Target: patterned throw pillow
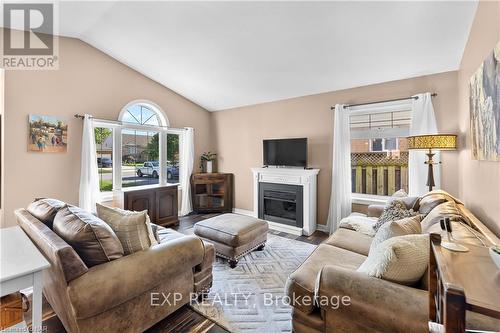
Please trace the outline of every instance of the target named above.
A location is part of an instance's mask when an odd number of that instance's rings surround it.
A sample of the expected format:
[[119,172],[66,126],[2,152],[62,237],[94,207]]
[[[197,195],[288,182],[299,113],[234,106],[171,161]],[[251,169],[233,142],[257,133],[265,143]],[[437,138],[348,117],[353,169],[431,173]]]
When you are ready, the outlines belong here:
[[385,206],[383,211],[377,222],[373,227],[376,232],[384,223],[392,221],[398,220],[416,215],[412,209],[408,210],[405,204],[402,200],[392,200]]
[[131,254],[140,251],[145,250],[158,243],[153,233],[150,220],[147,211],[137,212],[124,210],[117,208],[97,204],[97,213],[98,217],[108,224],[115,233],[122,245],[125,255]]

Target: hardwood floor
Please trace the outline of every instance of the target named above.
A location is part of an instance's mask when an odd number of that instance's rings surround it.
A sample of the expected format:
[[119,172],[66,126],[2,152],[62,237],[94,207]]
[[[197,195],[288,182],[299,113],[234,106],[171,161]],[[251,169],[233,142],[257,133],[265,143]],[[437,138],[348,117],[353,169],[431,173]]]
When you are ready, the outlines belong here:
[[[186,305],[181,308],[146,331],[148,333],[231,333],[219,326],[214,322],[202,316]],[[193,228],[195,223],[218,215],[220,214],[192,214],[179,219],[179,225],[173,228],[178,231],[185,234],[193,234]],[[326,239],[329,236],[325,233],[317,231],[310,236],[298,236],[273,230],[270,230],[269,233],[283,237],[317,245]],[[56,315],[53,312],[44,316],[43,324],[47,329],[46,331],[52,333],[64,333],[66,332]]]

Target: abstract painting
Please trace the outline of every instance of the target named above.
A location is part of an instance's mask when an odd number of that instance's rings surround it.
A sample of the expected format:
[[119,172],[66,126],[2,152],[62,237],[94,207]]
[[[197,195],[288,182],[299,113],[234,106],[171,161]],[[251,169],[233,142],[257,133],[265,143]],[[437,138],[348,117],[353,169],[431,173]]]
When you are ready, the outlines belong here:
[[473,158],[479,160],[500,161],[500,41],[477,70],[470,80],[470,124],[472,144],[472,152]]
[[28,146],[28,151],[39,152],[67,152],[67,137],[68,127],[66,123],[62,120],[52,116],[29,115]]

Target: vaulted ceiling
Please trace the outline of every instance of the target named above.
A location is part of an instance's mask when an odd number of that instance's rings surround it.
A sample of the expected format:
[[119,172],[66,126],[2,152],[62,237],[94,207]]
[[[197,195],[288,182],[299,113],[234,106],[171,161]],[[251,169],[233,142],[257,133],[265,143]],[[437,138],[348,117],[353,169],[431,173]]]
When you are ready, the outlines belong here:
[[79,38],[147,76],[211,111],[348,88],[458,69],[477,5],[477,2],[426,1],[416,2],[176,2],[117,1],[113,2],[60,2],[60,34]]

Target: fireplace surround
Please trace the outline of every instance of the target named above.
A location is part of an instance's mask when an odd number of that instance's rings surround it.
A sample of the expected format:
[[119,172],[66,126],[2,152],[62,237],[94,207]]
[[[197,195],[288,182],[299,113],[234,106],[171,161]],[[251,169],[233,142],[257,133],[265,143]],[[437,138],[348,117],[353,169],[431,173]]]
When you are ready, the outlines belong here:
[[316,203],[317,175],[320,169],[284,168],[269,167],[267,168],[252,168],[254,187],[254,206],[253,215],[268,221],[270,228],[275,230],[282,231],[297,235],[311,235],[316,229]]

